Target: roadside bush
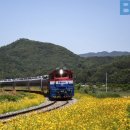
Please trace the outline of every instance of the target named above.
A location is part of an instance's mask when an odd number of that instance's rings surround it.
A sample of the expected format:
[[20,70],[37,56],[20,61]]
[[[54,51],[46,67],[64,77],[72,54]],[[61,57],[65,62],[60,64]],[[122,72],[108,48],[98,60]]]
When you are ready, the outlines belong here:
[[0,97],[0,101],[16,101],[20,99],[20,97],[12,95],[1,95]]
[[34,98],[34,95],[29,93],[21,92],[18,93],[14,95],[15,94],[10,93],[6,93],[2,92],[4,93],[0,95],[0,102],[3,101],[1,102],[6,101],[11,101],[15,102],[25,97],[28,97],[28,99]]
[[120,95],[116,93],[112,93],[108,92],[109,93],[103,92],[105,93],[91,93],[92,96],[99,98],[110,98],[108,97],[115,98],[120,97]]
[[120,91],[118,90],[122,91],[120,90],[125,91],[130,90],[130,84],[113,84],[109,83],[108,86],[109,86],[111,90],[116,91]]
[[80,90],[81,86],[82,87],[80,83],[75,85],[75,89]]

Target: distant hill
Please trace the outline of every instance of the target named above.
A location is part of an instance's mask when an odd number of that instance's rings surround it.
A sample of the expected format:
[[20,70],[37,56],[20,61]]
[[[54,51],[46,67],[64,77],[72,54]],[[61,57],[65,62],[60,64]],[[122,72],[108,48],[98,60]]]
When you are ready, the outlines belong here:
[[20,77],[33,76],[45,74],[49,73],[49,72],[57,67],[61,67],[66,66],[71,69],[72,69],[76,68],[72,65],[76,65],[80,58],[81,57],[77,55],[65,48],[61,46],[50,43],[44,42],[34,41],[26,39],[20,39],[6,46],[1,47],[0,50],[0,61],[3,61],[1,62],[0,63],[0,76],[1,78],[12,77]]
[[99,82],[104,83],[105,81],[105,73],[108,72],[108,82],[117,83],[130,83],[130,56],[110,57],[91,57],[85,58],[75,54],[67,49],[61,46],[51,43],[35,41],[27,39],[20,39],[6,46],[1,47],[0,50],[0,79],[8,78],[25,77],[36,76],[41,75],[48,74],[57,67],[61,67],[65,66],[70,69],[72,69],[74,73],[74,77],[76,80],[76,82],[86,83],[91,82],[95,82],[93,83]]
[[82,57],[96,57],[94,56],[101,57],[109,56],[113,57],[117,56],[130,55],[130,52],[123,51],[125,52],[119,51],[114,51],[110,52],[102,51],[103,52],[99,52],[95,53],[93,52],[82,54],[79,55]]

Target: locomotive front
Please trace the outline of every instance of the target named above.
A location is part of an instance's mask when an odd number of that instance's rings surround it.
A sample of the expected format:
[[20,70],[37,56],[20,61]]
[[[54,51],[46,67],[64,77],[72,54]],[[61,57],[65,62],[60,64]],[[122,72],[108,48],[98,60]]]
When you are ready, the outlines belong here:
[[72,98],[74,95],[74,91],[73,78],[73,74],[71,70],[63,69],[58,69],[54,70],[51,74],[50,72],[49,79],[49,97],[52,98]]

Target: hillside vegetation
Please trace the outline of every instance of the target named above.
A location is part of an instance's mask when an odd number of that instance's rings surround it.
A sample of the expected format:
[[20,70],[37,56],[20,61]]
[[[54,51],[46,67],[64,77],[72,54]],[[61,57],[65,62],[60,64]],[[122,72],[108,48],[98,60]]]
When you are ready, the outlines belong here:
[[80,59],[81,58],[68,50],[60,46],[49,43],[45,43],[34,41],[33,41],[26,39],[21,39],[17,41],[16,41],[11,44],[7,46],[3,47],[0,48],[0,60],[2,61],[0,64],[0,70],[1,78],[12,77],[20,77],[33,76],[46,74],[50,71],[54,69],[58,66],[63,66],[65,65],[69,67],[67,68],[73,68],[73,65],[77,63],[78,59]]
[[112,57],[117,56],[130,55],[130,52],[123,51],[125,52],[121,51],[114,51],[110,52],[102,51],[103,52],[99,52],[95,53],[93,52],[82,54],[79,55],[82,57],[92,57],[96,56],[100,57],[111,56]]
[[74,71],[75,78],[77,82],[84,82],[82,83],[91,82],[105,82],[105,75],[106,71],[108,74],[108,82],[113,83],[130,83],[130,56],[110,57],[96,57],[84,58],[77,55],[65,48],[61,46],[50,43],[49,43],[34,41],[26,39],[19,39],[11,44],[4,46],[0,48],[0,79],[9,78],[34,76],[47,74],[51,71],[57,67],[61,67],[65,66],[70,69]]

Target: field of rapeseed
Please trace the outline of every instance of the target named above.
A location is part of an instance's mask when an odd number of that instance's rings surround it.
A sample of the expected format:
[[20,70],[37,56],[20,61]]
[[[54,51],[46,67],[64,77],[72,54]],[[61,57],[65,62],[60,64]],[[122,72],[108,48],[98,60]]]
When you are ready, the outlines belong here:
[[37,105],[43,102],[45,99],[42,95],[31,93],[19,93],[15,95],[11,95],[10,93],[5,95],[2,95],[1,93],[0,97],[1,101],[0,99],[0,114],[2,114],[8,112],[19,110],[25,108]]
[[56,110],[50,112],[37,114],[38,113],[32,113],[31,115],[27,116],[22,116],[18,117],[10,122],[8,122],[5,124],[0,123],[0,129],[3,130],[129,130],[130,128],[130,119],[128,116],[127,108],[130,103],[130,98],[108,98],[100,99],[87,95],[88,96],[78,94],[77,97],[79,98],[78,102],[68,107]]

